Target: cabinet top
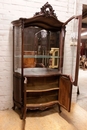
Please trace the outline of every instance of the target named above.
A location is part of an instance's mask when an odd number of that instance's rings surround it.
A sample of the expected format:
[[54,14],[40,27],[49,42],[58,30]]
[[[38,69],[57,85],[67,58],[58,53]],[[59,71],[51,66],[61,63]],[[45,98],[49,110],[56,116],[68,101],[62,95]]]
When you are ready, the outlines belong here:
[[[54,76],[59,75],[62,73],[56,69],[44,68],[25,68],[23,69],[24,75],[24,77],[43,77]],[[15,72],[20,73],[21,71],[21,69],[19,69]]]
[[37,26],[48,30],[52,30],[57,31],[55,30],[60,30],[62,26],[64,23],[58,20],[56,14],[55,14],[53,9],[51,5],[47,2],[43,7],[42,5],[41,11],[36,13],[35,14],[33,17],[29,18],[21,18],[17,20],[13,21],[12,22],[13,25],[16,26],[21,26],[26,27],[33,26]]

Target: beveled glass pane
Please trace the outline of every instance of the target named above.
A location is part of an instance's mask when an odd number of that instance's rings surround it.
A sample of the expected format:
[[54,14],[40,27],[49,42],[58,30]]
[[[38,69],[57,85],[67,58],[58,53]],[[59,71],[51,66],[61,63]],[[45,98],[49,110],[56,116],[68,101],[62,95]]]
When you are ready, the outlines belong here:
[[22,59],[21,60],[22,56],[21,54],[22,48],[22,43],[21,38],[22,40],[21,31],[21,27],[14,27],[14,72],[20,72],[21,74],[21,66],[22,68],[21,64],[22,65],[21,61]]

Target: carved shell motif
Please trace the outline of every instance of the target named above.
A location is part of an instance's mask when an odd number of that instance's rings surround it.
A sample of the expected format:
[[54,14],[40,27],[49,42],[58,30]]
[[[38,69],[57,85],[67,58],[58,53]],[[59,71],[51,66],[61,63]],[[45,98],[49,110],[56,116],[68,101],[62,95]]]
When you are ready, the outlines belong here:
[[55,14],[53,9],[51,5],[47,2],[44,6],[43,5],[40,12],[36,12],[34,16],[41,15],[45,15],[46,17],[51,16],[55,17],[57,20],[57,18],[56,14]]

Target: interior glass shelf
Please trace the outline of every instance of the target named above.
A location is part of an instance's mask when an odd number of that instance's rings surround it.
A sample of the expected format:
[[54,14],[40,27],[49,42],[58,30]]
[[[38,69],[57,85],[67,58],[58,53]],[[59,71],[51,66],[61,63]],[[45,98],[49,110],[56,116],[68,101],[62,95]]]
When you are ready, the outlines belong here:
[[[27,58],[61,58],[59,56],[55,56],[45,55],[25,55],[22,57]],[[20,58],[22,56],[19,55],[17,56],[14,57]]]

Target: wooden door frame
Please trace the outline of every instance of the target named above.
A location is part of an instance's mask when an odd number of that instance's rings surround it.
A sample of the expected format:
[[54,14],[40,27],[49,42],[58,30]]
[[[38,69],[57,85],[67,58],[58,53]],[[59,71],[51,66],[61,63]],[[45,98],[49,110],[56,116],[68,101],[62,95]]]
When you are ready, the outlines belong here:
[[73,16],[64,23],[63,26],[64,26],[70,22],[70,21],[74,19],[78,19],[78,33],[77,46],[77,50],[76,59],[75,70],[75,74],[74,78],[75,76],[73,83],[74,86],[78,86],[78,82],[79,68],[79,60],[80,48],[81,38],[81,34],[82,20],[82,15],[78,15],[80,16]]

